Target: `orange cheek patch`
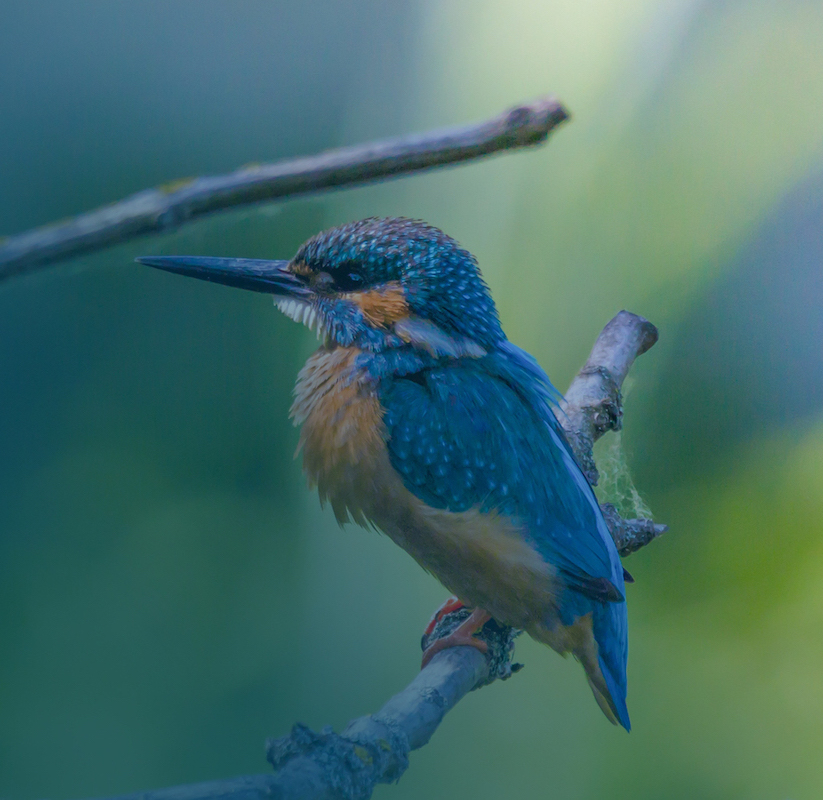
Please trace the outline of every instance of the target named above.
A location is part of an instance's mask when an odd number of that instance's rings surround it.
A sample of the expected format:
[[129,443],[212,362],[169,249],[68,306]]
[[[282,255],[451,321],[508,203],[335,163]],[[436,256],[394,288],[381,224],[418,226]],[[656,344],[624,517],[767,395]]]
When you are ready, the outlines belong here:
[[390,282],[380,288],[364,292],[347,294],[347,298],[357,304],[367,321],[374,327],[387,327],[401,319],[408,317],[410,312],[402,286],[396,282]]

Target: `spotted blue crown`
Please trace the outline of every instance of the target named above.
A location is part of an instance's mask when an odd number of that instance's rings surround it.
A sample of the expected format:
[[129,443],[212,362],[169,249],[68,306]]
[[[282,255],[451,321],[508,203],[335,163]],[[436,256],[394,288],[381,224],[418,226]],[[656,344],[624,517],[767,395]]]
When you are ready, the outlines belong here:
[[494,303],[473,255],[459,246],[456,241],[438,229],[421,221],[398,218],[371,218],[340,226],[316,235],[302,245],[295,256],[294,262],[303,262],[313,270],[324,271],[344,279],[347,273],[359,274],[365,287],[397,282],[402,286],[412,313],[433,322],[448,333],[464,336],[487,348],[505,339]]

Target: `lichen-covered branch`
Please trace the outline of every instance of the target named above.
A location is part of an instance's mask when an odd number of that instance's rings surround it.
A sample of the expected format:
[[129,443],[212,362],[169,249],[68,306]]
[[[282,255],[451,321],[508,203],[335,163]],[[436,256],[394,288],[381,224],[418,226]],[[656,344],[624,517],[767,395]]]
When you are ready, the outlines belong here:
[[393,697],[375,714],[355,719],[339,735],[328,729],[317,733],[299,724],[294,726],[289,736],[267,742],[267,758],[277,770],[276,774],[245,776],[228,780],[188,785],[123,796],[112,800],[363,800],[371,796],[376,783],[397,781],[408,765],[409,752],[426,744],[448,711],[472,688],[488,679],[488,659],[475,648],[461,647],[446,650],[436,655],[405,689]]
[[166,231],[202,215],[253,203],[296,196],[325,189],[356,185],[478,158],[499,152],[543,143],[554,128],[568,118],[567,112],[555,98],[547,97],[514,108],[488,121],[328,151],[319,155],[245,167],[227,175],[195,178],[140,192],[114,204],[59,222],[0,240],[0,281],[75,256],[91,252],[147,234]]
[[654,345],[658,338],[657,328],[645,318],[622,310],[605,327],[598,337],[586,362],[572,382],[565,395],[558,418],[574,451],[578,461],[592,486],[596,486],[600,477],[593,456],[593,444],[607,431],[619,431],[622,426],[622,385],[635,359]]
[[600,506],[621,558],[625,557],[635,552],[650,542],[655,538],[668,530],[668,526],[656,523],[649,519],[623,519],[613,504],[605,503]]
[[489,660],[472,646],[446,649],[437,654],[406,688],[387,702],[379,712],[351,721],[339,736],[328,729],[318,734],[297,724],[289,736],[269,742],[267,748],[268,759],[276,769],[278,780],[272,796],[278,800],[363,800],[370,797],[376,784],[395,782],[406,771],[410,751],[421,747],[427,743],[447,712],[466,694],[489,679]]
[[[486,656],[473,647],[455,647],[439,652],[406,688],[389,700],[377,713],[351,721],[339,735],[328,728],[318,733],[298,724],[288,736],[267,742],[267,757],[276,770],[275,775],[258,775],[128,795],[115,800],[368,800],[377,784],[397,781],[406,769],[410,752],[426,744],[448,711],[471,690],[510,676],[520,665],[512,665],[513,639],[518,632],[490,621],[480,633],[490,647]],[[601,331],[589,358],[566,394],[561,419],[579,460],[597,473],[590,447],[606,431],[619,429],[622,416],[621,386],[635,358],[649,349],[657,340],[657,329],[644,318],[622,311]],[[623,520],[612,505],[603,505],[603,510],[621,556],[636,551],[666,529],[648,520]],[[448,633],[469,611],[462,609],[443,616],[427,643]]]
[[[561,404],[561,412],[558,416],[577,459],[592,486],[597,486],[599,475],[593,453],[593,445],[606,431],[619,431],[622,426],[622,385],[635,359],[654,345],[658,338],[657,328],[645,318],[622,310],[605,327],[597,339],[588,359],[571,384]],[[604,503],[601,507],[620,556],[624,557],[634,552],[667,530],[667,526],[645,519],[623,519],[613,505]]]

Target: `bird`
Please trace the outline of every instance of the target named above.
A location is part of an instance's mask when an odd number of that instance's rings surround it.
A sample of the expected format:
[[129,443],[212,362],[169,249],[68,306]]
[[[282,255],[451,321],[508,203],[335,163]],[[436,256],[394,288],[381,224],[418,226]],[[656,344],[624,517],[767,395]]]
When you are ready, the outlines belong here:
[[560,396],[536,360],[505,337],[494,301],[474,256],[438,228],[417,219],[375,217],[334,227],[310,237],[289,261],[195,256],[150,256],[136,261],[169,272],[272,295],[276,306],[290,318],[316,331],[321,344],[298,374],[290,416],[299,427],[304,473],[341,524],[352,522],[381,530],[456,596],[472,613],[452,634],[434,643],[424,655],[424,664],[441,648],[454,645],[487,646],[475,635],[489,619],[524,631],[563,655],[571,653],[582,665],[596,701],[610,722],[631,730],[626,702],[628,629],[623,566],[593,491],[578,464],[554,412]]

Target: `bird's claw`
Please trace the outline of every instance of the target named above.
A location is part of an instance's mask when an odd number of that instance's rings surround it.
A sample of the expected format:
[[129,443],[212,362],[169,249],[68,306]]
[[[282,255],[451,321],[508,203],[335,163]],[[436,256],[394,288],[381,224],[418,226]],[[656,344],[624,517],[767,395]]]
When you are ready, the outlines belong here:
[[[488,651],[488,644],[474,635],[491,619],[491,615],[482,609],[474,608],[468,617],[454,630],[446,636],[437,639],[425,648],[420,669],[424,669],[436,653],[448,648],[458,646],[473,646],[485,655]],[[424,642],[428,634],[432,633],[438,622],[447,614],[465,608],[464,604],[456,598],[451,598],[435,614],[428,626],[424,635]]]

